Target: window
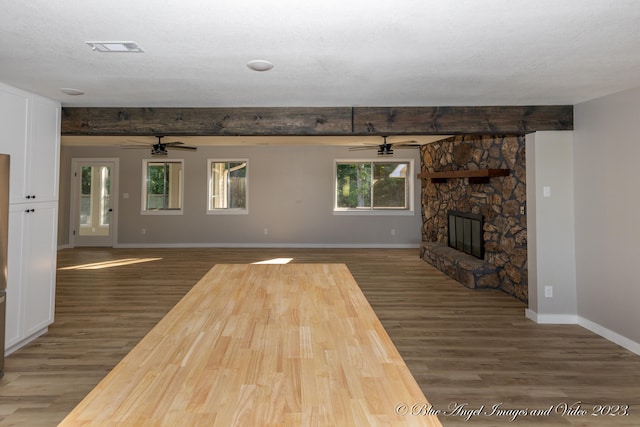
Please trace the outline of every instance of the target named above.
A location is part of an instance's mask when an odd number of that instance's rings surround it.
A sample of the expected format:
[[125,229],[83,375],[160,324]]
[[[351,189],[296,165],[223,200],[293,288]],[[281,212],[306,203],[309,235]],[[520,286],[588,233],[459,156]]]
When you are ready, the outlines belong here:
[[[104,166],[81,166],[80,223],[80,235],[95,234],[96,230],[101,230],[108,229],[110,216],[110,167]],[[98,215],[94,215],[97,211]]]
[[163,161],[143,160],[143,204],[142,209],[143,213],[158,214],[182,214],[183,174],[183,160]]
[[413,196],[411,174],[413,160],[393,161],[348,161],[335,161],[335,202],[334,211],[339,212],[391,211],[400,212],[398,211],[413,212]]
[[208,213],[247,213],[247,198],[248,160],[208,160],[208,167],[209,175],[208,184]]

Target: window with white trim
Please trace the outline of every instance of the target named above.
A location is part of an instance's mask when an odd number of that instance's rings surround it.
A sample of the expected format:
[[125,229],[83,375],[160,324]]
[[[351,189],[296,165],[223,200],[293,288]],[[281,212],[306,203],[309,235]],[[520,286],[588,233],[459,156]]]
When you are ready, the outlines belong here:
[[183,194],[183,160],[162,161],[154,160],[143,160],[143,167],[142,212],[145,214],[182,214]]
[[413,196],[411,175],[413,160],[381,161],[359,160],[336,160],[335,165],[335,187],[334,212],[361,212],[370,211],[413,212]]
[[248,212],[248,159],[242,159],[224,160],[218,159],[208,159],[208,195],[207,212],[212,213],[243,214]]

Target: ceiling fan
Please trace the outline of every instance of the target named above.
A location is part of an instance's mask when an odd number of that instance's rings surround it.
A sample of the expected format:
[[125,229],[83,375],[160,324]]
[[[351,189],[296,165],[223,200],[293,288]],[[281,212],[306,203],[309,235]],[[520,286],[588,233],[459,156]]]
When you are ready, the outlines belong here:
[[376,153],[380,156],[389,155],[393,155],[394,151],[392,146],[396,146],[400,148],[413,147],[418,147],[421,145],[414,140],[391,143],[387,142],[387,136],[383,136],[383,143],[378,145],[365,146],[357,147],[352,147],[348,150],[358,150],[373,149],[377,148],[378,152]]
[[[197,147],[183,145],[184,143],[179,141],[165,142],[161,141],[164,136],[159,135],[155,135],[158,141],[151,146],[151,155],[168,155],[168,148],[177,149],[196,150]],[[144,148],[140,144],[135,146],[125,147],[127,148]]]

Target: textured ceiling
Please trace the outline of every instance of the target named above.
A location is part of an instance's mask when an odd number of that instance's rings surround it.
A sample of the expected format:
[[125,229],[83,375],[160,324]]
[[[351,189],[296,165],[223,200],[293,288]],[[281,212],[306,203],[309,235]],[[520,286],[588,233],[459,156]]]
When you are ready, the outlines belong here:
[[[61,101],[64,106],[154,107],[403,106],[572,104],[640,85],[640,2],[636,0],[406,0],[390,1],[368,0],[236,0],[124,1],[53,0],[3,1],[0,16],[0,81]],[[86,41],[136,41],[145,53],[101,53],[92,51]],[[255,72],[246,67],[247,61],[266,58],[276,66],[268,72]],[[65,86],[85,91],[83,96],[68,96],[59,91]]]

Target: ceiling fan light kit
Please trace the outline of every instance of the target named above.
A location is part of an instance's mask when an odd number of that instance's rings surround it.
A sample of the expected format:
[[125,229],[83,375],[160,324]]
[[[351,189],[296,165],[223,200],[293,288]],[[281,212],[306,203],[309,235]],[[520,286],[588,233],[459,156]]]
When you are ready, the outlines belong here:
[[392,145],[385,142],[385,143],[380,145],[378,151],[378,156],[391,155],[393,155],[394,152],[392,148]]
[[151,151],[151,155],[156,156],[164,156],[168,155],[168,152],[165,145],[161,144],[154,144]]

